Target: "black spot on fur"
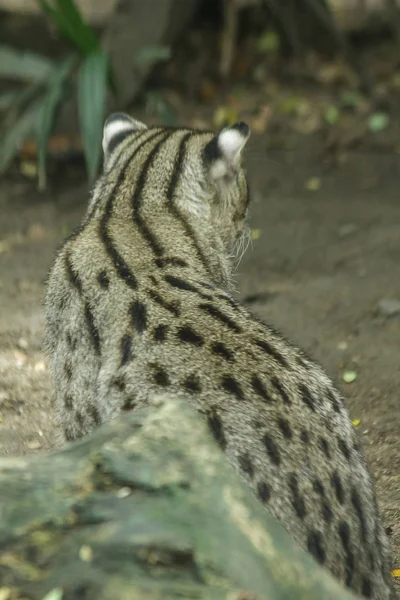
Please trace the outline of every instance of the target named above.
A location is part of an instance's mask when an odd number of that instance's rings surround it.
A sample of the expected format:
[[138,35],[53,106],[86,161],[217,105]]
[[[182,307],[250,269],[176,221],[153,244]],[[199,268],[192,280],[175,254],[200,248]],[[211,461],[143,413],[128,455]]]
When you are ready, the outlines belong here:
[[278,378],[274,377],[271,378],[271,383],[273,386],[275,390],[279,395],[283,401],[288,406],[292,404],[292,402],[284,388]]
[[160,366],[161,365],[154,364],[152,366],[151,364],[153,371],[153,380],[155,384],[160,386],[163,387],[168,387],[170,384],[170,382],[168,374],[165,369]]
[[328,388],[326,392],[327,396],[329,399],[335,412],[340,413],[341,409],[341,404],[339,400],[337,398],[332,390]]
[[316,493],[323,497],[325,494],[325,490],[323,484],[320,479],[316,477],[313,481],[313,488]]
[[223,389],[227,392],[233,395],[238,399],[243,400],[244,396],[242,389],[239,383],[235,378],[230,375],[226,374],[222,378],[221,384]]
[[368,554],[368,562],[369,568],[371,571],[375,571],[375,567],[376,567],[375,563],[375,559],[373,554],[372,551],[369,551]]
[[72,368],[71,364],[69,360],[67,360],[64,365],[64,370],[67,380],[70,380],[72,377]]
[[314,401],[311,391],[303,384],[299,384],[299,392],[302,400],[306,406],[314,412],[315,412],[315,408]]
[[73,441],[75,438],[74,434],[73,434],[71,429],[69,428],[68,428],[64,430],[64,434],[66,441]]
[[350,528],[347,522],[345,521],[340,521],[338,524],[338,532],[344,549],[346,550],[350,548]]
[[92,404],[88,406],[88,412],[89,416],[93,422],[96,426],[100,425],[102,421],[101,420],[100,414],[96,406]]
[[336,471],[332,474],[331,479],[331,485],[335,493],[337,499],[340,504],[343,504],[345,500],[345,496],[343,487],[341,479],[338,473]]
[[208,283],[200,281],[196,282],[201,286],[205,288],[210,290],[214,290],[215,288],[214,286]]
[[319,437],[319,444],[321,449],[327,458],[330,458],[330,451],[328,441],[323,437]]
[[365,542],[367,541],[367,524],[359,493],[354,487],[351,494],[351,501],[360,523],[360,528],[362,540]]
[[120,366],[122,366],[126,364],[130,361],[132,360],[132,337],[127,334],[122,337],[120,344],[120,356],[121,354]]
[[183,326],[177,332],[179,340],[182,342],[189,343],[196,346],[200,347],[204,344],[204,340],[201,335],[196,332],[189,326]]
[[261,380],[258,375],[254,374],[251,379],[251,385],[254,392],[259,396],[268,402],[272,402],[272,398],[270,397],[264,384]]
[[323,544],[323,539],[322,535],[319,531],[315,530],[311,530],[308,535],[307,540],[307,546],[308,550],[312,556],[316,559],[319,564],[323,565],[326,559],[326,553]]
[[278,420],[278,426],[282,433],[286,439],[292,439],[293,435],[290,425],[287,419],[283,418],[284,417],[279,417]]
[[331,508],[327,501],[324,500],[322,503],[322,509],[321,509],[323,520],[324,518],[325,522],[329,523],[331,522],[333,517],[333,513]]
[[118,377],[113,380],[112,385],[117,388],[118,391],[122,393],[123,392],[124,392],[126,388],[126,384],[125,380],[121,377]]
[[300,434],[300,439],[303,443],[308,444],[309,444],[310,440],[309,439],[309,433],[305,430],[303,429]]
[[213,305],[209,303],[203,303],[198,306],[201,310],[205,312],[215,319],[219,321],[228,327],[228,328],[237,333],[241,333],[241,329],[231,318],[226,315]]
[[265,434],[262,439],[263,444],[272,463],[278,466],[280,465],[281,460],[278,446],[274,440],[269,434]]
[[181,259],[182,258],[172,257],[165,257],[161,258],[156,258],[154,261],[155,265],[159,268],[165,268],[163,267],[168,266],[187,267],[188,266],[187,262]]
[[241,470],[245,472],[247,474],[252,478],[254,474],[254,467],[248,453],[244,453],[239,455],[239,463]]
[[133,325],[137,333],[140,334],[147,329],[147,311],[146,307],[143,303],[136,299],[132,304],[130,308],[130,313]]
[[77,344],[77,340],[70,334],[72,333],[67,332],[66,335],[66,342],[68,346],[71,351],[75,351]]
[[168,331],[168,326],[165,324],[161,324],[154,329],[153,333],[153,337],[155,341],[160,342],[164,342],[166,338],[166,335]]
[[153,285],[157,287],[158,286],[158,282],[156,278],[152,275],[149,275],[149,279]]
[[340,521],[338,525],[338,531],[343,547],[345,551],[346,555],[344,563],[346,576],[345,582],[348,587],[350,586],[353,578],[354,570],[354,556],[353,552],[351,548],[350,535],[350,527],[346,521]]
[[171,286],[181,290],[188,291],[189,291],[202,294],[197,288],[190,283],[180,278],[167,274],[165,277],[165,281],[171,285]]
[[129,397],[125,399],[123,405],[121,406],[121,410],[124,411],[130,411],[136,408],[136,403],[132,397]]
[[98,282],[101,288],[104,289],[108,289],[109,285],[109,278],[105,270],[102,270],[98,275]]
[[70,255],[66,252],[64,261],[67,277],[72,286],[80,293],[82,293],[82,283],[76,270],[74,270],[71,260]]
[[221,342],[216,342],[211,345],[211,349],[212,353],[223,358],[228,361],[232,361],[234,360],[233,353]]
[[255,340],[255,344],[267,354],[276,360],[282,366],[287,369],[289,369],[289,365],[283,355],[274,347],[269,343],[263,340]]
[[346,443],[342,438],[338,438],[338,447],[347,461],[350,461],[351,457],[350,451]]
[[84,425],[84,419],[82,413],[78,411],[76,411],[75,415],[75,419],[78,424],[80,429],[82,429]]
[[264,482],[259,482],[257,485],[257,494],[260,500],[265,504],[269,502],[271,495],[271,491],[269,485]]
[[365,577],[364,576],[362,584],[361,593],[364,597],[368,598],[372,597],[372,587],[370,579],[369,579]]
[[209,426],[214,437],[223,451],[226,447],[226,441],[223,428],[222,422],[220,418],[217,413],[213,411],[207,415],[207,422]]
[[186,378],[183,383],[183,386],[186,391],[190,393],[197,393],[201,392],[201,384],[198,376],[194,374],[192,374]]
[[96,354],[100,354],[100,338],[98,330],[94,322],[94,318],[92,313],[88,304],[86,302],[84,311],[85,315],[85,319],[86,323],[92,342]]
[[306,516],[306,508],[304,500],[299,491],[297,477],[295,473],[291,473],[288,480],[288,484],[291,494],[291,502],[297,516],[302,519]]
[[153,290],[149,290],[148,293],[151,299],[155,302],[160,306],[172,314],[177,317],[180,313],[178,305],[176,302],[171,303],[166,301],[165,299],[160,296],[157,292]]
[[71,395],[67,394],[64,398],[64,405],[67,410],[72,410],[73,408],[73,399]]

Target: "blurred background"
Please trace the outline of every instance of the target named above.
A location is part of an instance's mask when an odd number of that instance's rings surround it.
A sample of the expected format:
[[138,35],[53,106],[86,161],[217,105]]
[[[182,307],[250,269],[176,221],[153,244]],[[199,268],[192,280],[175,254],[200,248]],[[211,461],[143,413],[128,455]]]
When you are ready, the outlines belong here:
[[252,189],[252,243],[238,269],[237,288],[242,302],[264,320],[271,323],[322,363],[348,400],[351,416],[361,438],[376,480],[378,498],[394,551],[397,580],[400,576],[400,196],[400,0],[74,0],[0,0],[0,455],[42,452],[50,447],[50,388],[42,346],[42,301],[45,278],[57,247],[79,222],[86,209],[89,188],[101,168],[101,138],[104,119],[112,110],[123,110],[149,124],[159,123],[217,129],[243,119],[253,131],[245,157]]

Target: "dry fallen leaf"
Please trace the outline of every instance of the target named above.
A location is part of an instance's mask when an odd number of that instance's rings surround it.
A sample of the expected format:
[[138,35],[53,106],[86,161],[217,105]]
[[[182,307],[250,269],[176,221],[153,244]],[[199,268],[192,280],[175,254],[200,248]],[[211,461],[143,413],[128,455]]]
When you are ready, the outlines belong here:
[[393,577],[400,577],[400,568],[398,569],[393,569],[391,573]]
[[355,427],[359,426],[361,422],[361,420],[359,419],[355,419],[352,421],[352,425]]
[[261,230],[259,229],[252,229],[251,232],[251,237],[253,241],[255,241],[259,239],[261,235]]

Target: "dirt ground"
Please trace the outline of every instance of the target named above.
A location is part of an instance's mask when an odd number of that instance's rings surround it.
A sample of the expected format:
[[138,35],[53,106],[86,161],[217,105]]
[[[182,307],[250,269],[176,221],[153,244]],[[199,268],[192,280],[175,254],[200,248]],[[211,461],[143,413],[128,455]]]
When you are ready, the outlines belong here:
[[[323,161],[319,137],[300,137],[290,151],[267,149],[267,136],[252,137],[247,160],[253,195],[251,218],[256,238],[240,264],[237,285],[242,300],[256,313],[306,350],[325,367],[347,397],[352,418],[361,420],[357,428],[375,477],[379,502],[394,550],[394,567],[400,568],[400,387],[399,351],[400,343],[400,311],[380,304],[384,300],[400,300],[400,201],[400,156],[393,153],[377,154],[361,149],[349,153],[346,162],[339,167],[327,167]],[[84,180],[61,182],[51,191],[40,195],[31,182],[13,178],[0,182],[0,454],[7,456],[45,451],[51,444],[50,387],[44,356],[41,348],[43,320],[42,299],[45,278],[56,249],[68,232],[78,223],[86,207],[87,189]],[[355,381],[345,384],[342,374],[349,369],[357,374]],[[306,189],[311,177],[317,182],[312,191]]]

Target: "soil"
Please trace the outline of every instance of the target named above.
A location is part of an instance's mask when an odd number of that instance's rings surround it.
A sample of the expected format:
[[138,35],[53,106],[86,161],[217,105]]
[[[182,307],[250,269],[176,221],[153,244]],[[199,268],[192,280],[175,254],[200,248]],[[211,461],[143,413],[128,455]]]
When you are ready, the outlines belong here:
[[[375,479],[379,503],[394,551],[394,568],[400,568],[400,371],[398,361],[400,342],[400,312],[381,304],[382,300],[400,301],[400,217],[399,188],[400,156],[392,152],[376,154],[361,146],[350,152],[340,166],[329,166],[324,162],[321,137],[298,135],[290,150],[272,150],[268,134],[252,136],[247,161],[252,190],[251,222],[255,239],[240,263],[237,284],[241,299],[265,321],[271,323],[323,365],[347,398],[352,419],[361,421],[357,428]],[[15,177],[0,182],[0,391],[0,453],[7,456],[43,452],[51,446],[50,382],[42,347],[43,310],[42,303],[45,278],[57,247],[68,232],[79,222],[87,203],[87,187],[84,180],[59,179],[56,188],[43,194],[37,193],[34,183]],[[354,371],[357,376],[352,383],[344,383],[343,376],[346,371]]]

